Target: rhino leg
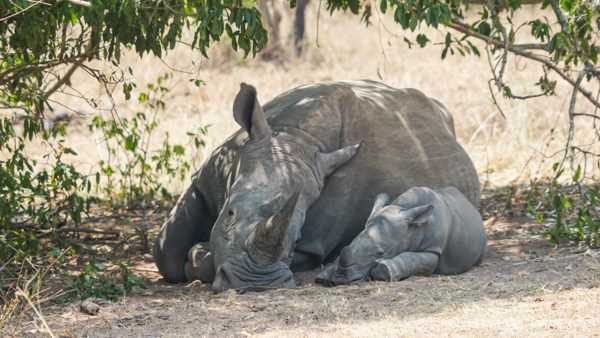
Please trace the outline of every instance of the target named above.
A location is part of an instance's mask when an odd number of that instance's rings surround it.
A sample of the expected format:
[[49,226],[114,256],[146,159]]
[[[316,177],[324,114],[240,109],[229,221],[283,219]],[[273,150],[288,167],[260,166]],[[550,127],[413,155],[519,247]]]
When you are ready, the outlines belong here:
[[214,223],[214,219],[210,215],[207,208],[202,193],[195,189],[192,184],[181,196],[166,222],[162,225],[154,246],[154,256],[156,265],[166,281],[173,283],[186,282],[185,265],[188,260],[188,253],[194,244],[201,242],[208,242],[210,238],[210,232]]
[[215,270],[213,258],[210,252],[209,243],[207,242],[201,242],[193,246],[188,253],[188,261],[185,265],[185,275],[188,282],[195,280],[199,280],[205,283],[212,283],[215,276]]
[[434,272],[440,257],[436,254],[428,252],[404,252],[390,259],[385,259],[377,260],[375,265],[370,272],[370,277],[375,280],[386,281],[396,281],[401,280],[413,275],[428,275]]

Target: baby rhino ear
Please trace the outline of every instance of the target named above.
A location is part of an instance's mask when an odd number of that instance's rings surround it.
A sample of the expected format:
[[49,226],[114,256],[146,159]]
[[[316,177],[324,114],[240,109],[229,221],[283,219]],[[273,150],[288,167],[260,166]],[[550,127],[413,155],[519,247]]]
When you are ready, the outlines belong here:
[[375,203],[374,201],[373,207],[371,213],[369,217],[372,217],[384,207],[389,204],[390,198],[389,194],[384,193],[380,193],[376,198]]
[[429,204],[413,208],[406,211],[409,220],[409,224],[420,227],[429,223],[430,223],[432,217],[433,205]]

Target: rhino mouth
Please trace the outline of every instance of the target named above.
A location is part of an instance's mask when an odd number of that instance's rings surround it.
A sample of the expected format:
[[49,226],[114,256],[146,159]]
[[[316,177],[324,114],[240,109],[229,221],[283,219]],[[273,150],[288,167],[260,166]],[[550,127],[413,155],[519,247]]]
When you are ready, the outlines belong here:
[[296,285],[293,274],[289,268],[285,263],[281,262],[267,266],[249,266],[249,264],[235,261],[230,261],[222,263],[217,269],[216,274],[212,287],[214,293],[219,293],[231,289],[241,293],[257,291],[263,291],[269,289],[276,288],[295,287]]

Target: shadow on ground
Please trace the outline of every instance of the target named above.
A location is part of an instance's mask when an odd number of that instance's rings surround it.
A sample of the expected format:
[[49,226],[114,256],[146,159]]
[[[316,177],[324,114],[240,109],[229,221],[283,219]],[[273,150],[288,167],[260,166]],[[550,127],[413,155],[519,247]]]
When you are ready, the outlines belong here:
[[[482,314],[504,308],[514,308],[521,303],[541,306],[544,297],[574,290],[583,290],[600,299],[600,265],[597,252],[570,246],[555,247],[545,239],[538,224],[525,217],[505,217],[500,206],[504,201],[483,196],[482,213],[488,217],[485,223],[489,241],[489,254],[483,264],[462,275],[448,276],[413,277],[396,283],[372,282],[361,285],[326,288],[313,284],[313,278],[319,271],[295,274],[300,287],[293,289],[279,289],[258,293],[237,294],[233,290],[215,296],[210,290],[210,286],[197,283],[174,285],[163,283],[147,253],[135,262],[135,269],[148,279],[148,289],[140,291],[118,303],[105,306],[98,316],[90,317],[80,312],[77,305],[51,306],[44,309],[47,322],[54,332],[67,336],[138,336],[227,335],[242,336],[263,334],[290,335],[307,335],[334,334],[368,335],[378,332],[393,334],[419,332],[421,326],[436,318],[451,318],[456,313],[472,311]],[[32,320],[23,324],[18,332],[33,335],[40,332]],[[355,326],[361,324],[375,329],[360,333]],[[496,326],[490,323],[488,333],[498,333]],[[567,312],[565,316],[577,316]],[[489,315],[497,320],[498,315]]]

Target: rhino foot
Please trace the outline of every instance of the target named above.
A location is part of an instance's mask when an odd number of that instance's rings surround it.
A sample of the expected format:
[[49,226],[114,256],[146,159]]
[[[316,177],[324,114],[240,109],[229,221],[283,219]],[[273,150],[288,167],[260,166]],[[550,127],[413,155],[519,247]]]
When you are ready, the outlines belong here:
[[392,273],[391,268],[386,260],[379,260],[381,261],[377,261],[376,265],[370,270],[370,275],[371,279],[379,281],[386,281],[391,282],[393,277]]
[[214,265],[211,253],[210,254],[208,243],[201,242],[193,246],[188,253],[188,261],[185,265],[185,275],[188,282],[199,280],[205,283],[212,283],[215,276],[215,272]]

